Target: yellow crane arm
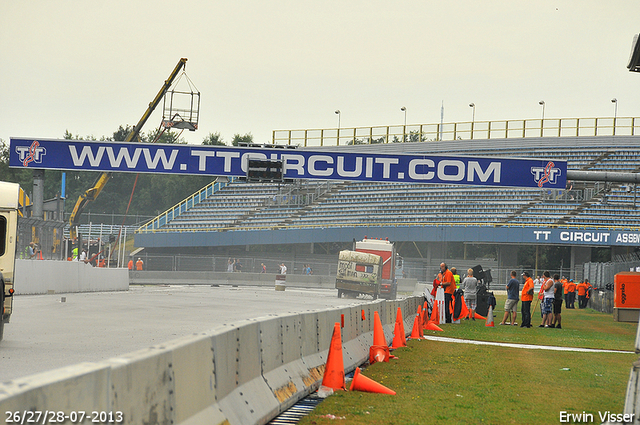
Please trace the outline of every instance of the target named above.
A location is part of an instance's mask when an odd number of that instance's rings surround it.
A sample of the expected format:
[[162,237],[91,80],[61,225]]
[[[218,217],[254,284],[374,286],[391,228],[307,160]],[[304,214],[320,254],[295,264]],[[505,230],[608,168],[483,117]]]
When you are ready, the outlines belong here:
[[124,142],[131,142],[139,138],[139,134],[143,126],[151,114],[155,109],[171,86],[181,70],[186,66],[187,58],[181,58],[180,60],[156,96],[150,104],[145,112],[137,124],[127,136]]
[[[70,238],[74,240],[77,236],[77,227],[82,212],[87,203],[96,199],[110,178],[112,173],[106,172],[101,174],[92,187],[86,191],[79,197],[69,218],[70,232]],[[187,58],[181,58],[168,78],[164,83],[162,87],[150,104],[145,112],[137,124],[127,136],[123,142],[139,141],[139,135],[142,128],[163,97],[169,89],[180,72],[186,66]]]

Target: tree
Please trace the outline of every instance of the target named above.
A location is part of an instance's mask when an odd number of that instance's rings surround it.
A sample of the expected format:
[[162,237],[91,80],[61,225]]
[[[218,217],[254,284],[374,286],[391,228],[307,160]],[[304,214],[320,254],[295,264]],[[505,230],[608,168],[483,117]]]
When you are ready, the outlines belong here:
[[363,139],[354,138],[348,142],[347,145],[360,145],[365,144],[365,141],[361,140]]
[[232,146],[239,146],[239,144],[249,144],[253,143],[253,135],[250,133],[246,133],[245,135],[235,134],[233,139],[232,142]]
[[10,152],[9,145],[4,142],[4,140],[0,139],[0,180],[5,181],[19,183],[22,188],[28,192],[31,190],[33,183],[33,171],[29,169],[9,168],[9,160]]
[[159,130],[151,131],[146,135],[146,141],[151,143],[172,144],[187,144],[187,142],[179,137],[179,133],[174,132],[170,129],[165,131]]
[[221,137],[220,133],[216,132],[217,133],[209,133],[209,135],[203,139],[202,144],[202,145],[213,146],[224,146],[226,145],[223,140],[222,135]]
[[[152,216],[174,205],[211,182],[213,178],[209,176],[189,176],[146,174],[140,173],[128,215],[141,215]],[[81,218],[81,223],[88,219],[89,214],[123,214],[126,210],[136,176],[136,173],[118,173],[114,172],[108,184],[95,201],[89,203],[85,209]],[[67,171],[66,184],[67,200],[65,208],[67,214],[71,212],[79,196],[94,185],[95,181],[103,173],[84,171]],[[180,133],[173,131],[152,130],[147,133],[140,133],[140,142],[151,142],[157,139],[156,143],[181,144],[187,142],[178,137]],[[50,198],[60,191],[61,171],[53,170],[48,170],[45,179],[45,198]],[[109,137],[101,137],[102,141],[124,141],[132,130],[130,125],[121,126]],[[15,170],[25,173],[25,177],[19,181],[24,188],[29,188],[32,183],[31,170]],[[72,139],[83,140],[79,135],[74,136],[70,131],[65,131],[64,139]],[[0,177],[5,162],[3,157],[0,157]],[[28,186],[24,186],[22,180],[28,182]],[[7,181],[17,181],[12,178]]]

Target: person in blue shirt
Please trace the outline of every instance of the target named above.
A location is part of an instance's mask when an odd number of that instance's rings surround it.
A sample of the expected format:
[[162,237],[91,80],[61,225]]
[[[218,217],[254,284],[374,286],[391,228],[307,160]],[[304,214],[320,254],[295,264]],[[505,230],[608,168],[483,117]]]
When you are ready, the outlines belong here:
[[[516,323],[517,309],[517,304],[519,300],[519,282],[516,277],[517,275],[516,271],[511,271],[511,278],[506,286],[507,292],[508,297],[505,303],[505,311],[504,316],[500,325],[510,324],[514,326],[518,324]],[[506,323],[506,322],[511,312],[511,323]]]

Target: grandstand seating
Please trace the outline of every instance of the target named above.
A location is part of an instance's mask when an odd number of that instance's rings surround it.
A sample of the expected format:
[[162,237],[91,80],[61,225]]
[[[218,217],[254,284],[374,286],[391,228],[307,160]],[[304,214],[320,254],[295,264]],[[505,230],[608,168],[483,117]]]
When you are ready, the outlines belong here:
[[[253,183],[234,181],[174,218],[161,228],[165,231],[223,231],[272,228],[336,227],[358,225],[405,226],[422,225],[530,226],[539,225],[627,228],[640,226],[640,208],[636,208],[636,189],[617,184],[604,185],[584,184],[569,191],[527,188],[483,187],[434,184],[362,182],[333,183],[309,182],[304,191],[292,189],[291,185],[271,183]],[[529,157],[567,160],[569,169],[602,171],[637,172],[640,168],[640,148],[629,142],[618,146],[613,137],[611,145],[603,146],[599,140],[583,137],[570,140],[562,139],[536,139],[536,143],[507,141],[509,142],[485,141],[402,143],[380,145],[375,147],[388,153],[421,152],[482,156]],[[316,195],[307,199],[305,195],[316,184]],[[322,183],[324,187],[320,195],[318,189]],[[366,149],[360,146],[349,149]]]

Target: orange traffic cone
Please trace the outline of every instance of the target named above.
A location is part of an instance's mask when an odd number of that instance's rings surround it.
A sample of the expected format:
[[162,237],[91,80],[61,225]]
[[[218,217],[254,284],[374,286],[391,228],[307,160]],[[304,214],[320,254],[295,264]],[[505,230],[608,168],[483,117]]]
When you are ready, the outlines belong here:
[[415,339],[421,339],[422,337],[422,328],[421,330],[419,319],[417,315],[414,319],[414,323],[410,337],[410,338]]
[[470,312],[466,304],[466,302],[463,296],[461,298],[461,305],[462,309],[461,310],[461,314],[460,318],[464,318],[469,316]]
[[433,306],[434,304],[431,316],[430,321],[436,323],[434,324],[439,325],[439,313],[438,302],[436,301],[434,301]]
[[404,338],[404,333],[401,329],[401,324],[397,320],[395,324],[394,335],[394,339],[393,337],[391,348],[395,349],[396,348],[403,347],[407,347],[406,342]]
[[350,387],[350,391],[359,391],[385,394],[396,395],[396,392],[373,380],[362,375],[361,375],[359,366],[357,367],[352,381]]
[[423,311],[422,320],[424,326],[428,321],[429,319],[428,310],[428,305],[426,301],[425,301],[422,308]]
[[405,334],[404,323],[401,309],[402,308],[398,307],[397,312],[396,323],[399,324],[401,338],[404,345],[405,347],[406,345],[406,336]]
[[474,315],[475,319],[484,320],[488,319],[487,318],[481,315],[476,312],[474,312]]
[[388,346],[374,345],[370,347],[369,363],[372,364],[378,362],[389,362],[390,354]]
[[334,390],[341,389],[346,390],[346,385],[345,378],[341,336],[340,323],[335,323],[328,355],[323,378],[321,386],[330,388]]
[[425,331],[426,330],[443,331],[443,329],[441,328],[432,321],[429,321],[425,327]]
[[489,310],[487,315],[485,327],[494,327],[493,312],[493,307],[491,306],[489,306]]
[[380,318],[379,317],[378,311],[374,311],[374,323],[373,346],[387,346],[387,344]]

